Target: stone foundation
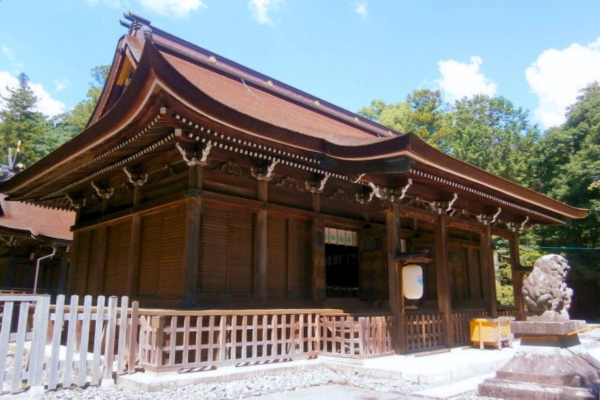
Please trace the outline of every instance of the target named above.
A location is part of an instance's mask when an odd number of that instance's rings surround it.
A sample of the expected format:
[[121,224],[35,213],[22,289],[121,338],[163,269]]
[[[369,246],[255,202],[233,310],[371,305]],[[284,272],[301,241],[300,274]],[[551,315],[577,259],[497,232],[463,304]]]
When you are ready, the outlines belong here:
[[585,327],[585,321],[563,321],[561,322],[516,322],[511,327],[515,333],[523,335],[519,350],[511,360],[497,372],[496,377],[485,381],[479,387],[479,395],[509,399],[546,400],[569,400],[581,399],[598,400],[600,389],[600,362],[590,355],[580,342],[577,334],[569,334]]

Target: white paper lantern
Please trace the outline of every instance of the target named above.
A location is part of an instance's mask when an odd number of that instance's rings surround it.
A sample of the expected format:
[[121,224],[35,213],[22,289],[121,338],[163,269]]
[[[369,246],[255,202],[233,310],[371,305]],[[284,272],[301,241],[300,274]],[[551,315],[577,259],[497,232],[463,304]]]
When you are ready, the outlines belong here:
[[408,299],[415,300],[420,299],[423,295],[423,271],[421,266],[415,265],[405,265],[402,270],[402,284],[404,296]]

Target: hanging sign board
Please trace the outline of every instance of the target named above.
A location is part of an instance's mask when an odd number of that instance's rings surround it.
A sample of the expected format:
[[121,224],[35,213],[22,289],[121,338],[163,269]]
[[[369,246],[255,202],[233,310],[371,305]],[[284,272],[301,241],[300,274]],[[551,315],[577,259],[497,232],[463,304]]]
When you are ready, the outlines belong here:
[[330,235],[330,239],[329,243],[332,244],[338,244],[338,230],[334,228],[329,228]]

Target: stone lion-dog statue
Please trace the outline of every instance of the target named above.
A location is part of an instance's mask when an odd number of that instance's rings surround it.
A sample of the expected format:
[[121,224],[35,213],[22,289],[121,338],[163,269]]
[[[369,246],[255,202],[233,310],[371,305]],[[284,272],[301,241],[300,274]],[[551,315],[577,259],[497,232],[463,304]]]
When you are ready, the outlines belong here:
[[531,315],[528,319],[542,321],[564,321],[569,320],[568,310],[570,307],[573,290],[566,285],[566,277],[571,269],[566,258],[559,255],[551,254],[540,257],[535,263],[532,271],[528,277],[524,280],[522,292]]

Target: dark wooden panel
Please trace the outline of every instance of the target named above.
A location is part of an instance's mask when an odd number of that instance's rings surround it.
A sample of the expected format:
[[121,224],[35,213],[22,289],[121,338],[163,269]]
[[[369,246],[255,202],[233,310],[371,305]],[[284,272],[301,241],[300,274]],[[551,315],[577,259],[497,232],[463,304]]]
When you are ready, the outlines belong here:
[[107,296],[115,295],[120,296],[126,295],[127,285],[127,278],[129,262],[129,250],[131,239],[131,220],[126,220],[107,228],[107,245],[106,264],[104,274],[104,287],[103,294]]
[[78,245],[76,258],[77,264],[73,266],[75,269],[75,281],[73,286],[74,290],[73,294],[86,295],[86,285],[88,270],[91,231],[85,231],[83,232],[76,232]]
[[140,261],[138,277],[138,294],[143,295],[154,295],[158,294],[159,265],[160,259],[161,221],[161,213],[156,213],[141,218]]
[[229,230],[229,210],[222,209],[212,206],[204,206],[201,221],[201,246],[199,280],[199,286],[203,294],[208,296],[221,295],[226,294],[227,276],[227,248],[229,240],[228,236]]
[[253,283],[253,249],[254,245],[253,236],[253,213],[245,211],[237,211],[233,210],[230,214],[228,253],[228,294],[237,297],[247,297],[252,295]]
[[100,253],[102,250],[99,242],[100,232],[101,227],[91,231],[90,242],[89,256],[88,263],[88,270],[86,282],[86,293],[96,293],[96,286],[101,283],[98,282],[97,259],[101,256]]
[[290,284],[288,290],[290,296],[295,297],[306,298],[311,297],[311,273],[312,269],[311,265],[312,261],[311,256],[311,229],[310,222],[290,220],[289,229],[289,280]]
[[158,291],[159,295],[164,296],[181,296],[183,293],[183,280],[185,241],[186,208],[183,204],[178,207],[166,210],[161,213],[161,221],[160,258],[158,280],[159,278]]
[[288,240],[287,229],[287,219],[274,216],[268,216],[267,269],[267,294],[268,298],[282,298],[286,296],[287,276],[287,244]]

